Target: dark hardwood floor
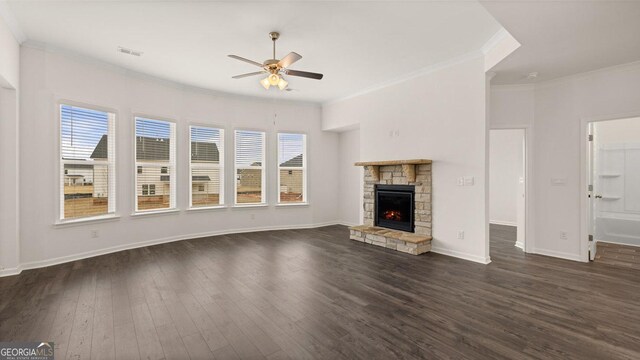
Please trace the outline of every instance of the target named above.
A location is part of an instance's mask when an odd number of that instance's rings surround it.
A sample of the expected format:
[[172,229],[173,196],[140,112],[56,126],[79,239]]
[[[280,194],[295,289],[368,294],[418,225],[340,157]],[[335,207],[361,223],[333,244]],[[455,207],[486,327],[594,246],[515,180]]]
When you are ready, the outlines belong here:
[[454,358],[459,359],[640,359],[640,271],[593,263],[580,263],[527,254],[514,247],[515,232],[510,227],[492,226],[492,263],[487,266],[432,253],[413,256],[349,240],[346,227],[334,226],[319,229],[264,232],[197,239],[131,250],[46,268],[27,271],[18,276],[0,278],[0,340],[55,341],[57,359],[189,359],[424,359]]
[[600,263],[607,264],[620,267],[624,269],[630,269],[640,270],[640,247],[598,241],[596,245],[597,249],[594,261]]

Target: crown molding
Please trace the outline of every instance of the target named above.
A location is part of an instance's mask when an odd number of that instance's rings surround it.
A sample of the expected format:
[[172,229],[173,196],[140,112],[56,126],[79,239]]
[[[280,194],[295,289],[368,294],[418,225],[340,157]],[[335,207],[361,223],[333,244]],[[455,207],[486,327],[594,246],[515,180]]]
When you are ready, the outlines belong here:
[[481,47],[481,52],[485,55],[494,47],[510,35],[506,29],[502,27]]

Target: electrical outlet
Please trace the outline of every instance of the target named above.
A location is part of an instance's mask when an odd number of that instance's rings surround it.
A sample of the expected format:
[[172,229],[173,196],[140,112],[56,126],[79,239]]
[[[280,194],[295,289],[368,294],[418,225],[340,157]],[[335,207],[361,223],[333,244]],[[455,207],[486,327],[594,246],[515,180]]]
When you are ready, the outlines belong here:
[[460,186],[464,186],[464,177],[459,177],[457,180],[457,185]]
[[464,232],[465,231],[461,230],[459,231],[458,231],[457,235],[457,239],[459,240],[463,240],[464,238]]
[[90,234],[91,236],[91,238],[98,238],[99,236],[98,230],[91,230]]
[[560,239],[566,240],[568,237],[567,232],[563,231],[560,231]]

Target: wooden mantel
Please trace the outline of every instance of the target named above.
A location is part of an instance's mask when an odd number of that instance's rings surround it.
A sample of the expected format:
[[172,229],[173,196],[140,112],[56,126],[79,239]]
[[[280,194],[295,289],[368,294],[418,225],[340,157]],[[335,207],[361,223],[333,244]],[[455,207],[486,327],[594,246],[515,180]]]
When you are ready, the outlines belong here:
[[363,166],[367,169],[374,179],[374,180],[379,182],[380,176],[379,166],[388,166],[401,165],[403,171],[406,175],[409,182],[415,182],[416,177],[415,168],[416,165],[425,164],[431,164],[433,161],[426,159],[412,159],[408,160],[393,160],[379,161],[357,162],[356,161],[355,166]]

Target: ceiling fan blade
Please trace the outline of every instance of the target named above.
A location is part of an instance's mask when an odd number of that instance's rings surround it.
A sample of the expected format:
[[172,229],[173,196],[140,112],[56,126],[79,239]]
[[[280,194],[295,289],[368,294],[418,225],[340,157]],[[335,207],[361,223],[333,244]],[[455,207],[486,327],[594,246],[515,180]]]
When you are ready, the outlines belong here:
[[323,74],[296,70],[286,69],[285,71],[287,75],[294,76],[309,78],[319,80],[323,78]]
[[238,75],[232,77],[232,78],[237,79],[258,75],[265,73],[264,71],[258,71],[260,72],[255,72]]
[[282,68],[286,68],[292,64],[296,62],[302,58],[302,56],[294,52],[291,52],[283,58],[278,62],[278,65]]
[[259,67],[263,67],[263,64],[247,59],[236,55],[228,55],[228,57],[245,62],[255,65]]

